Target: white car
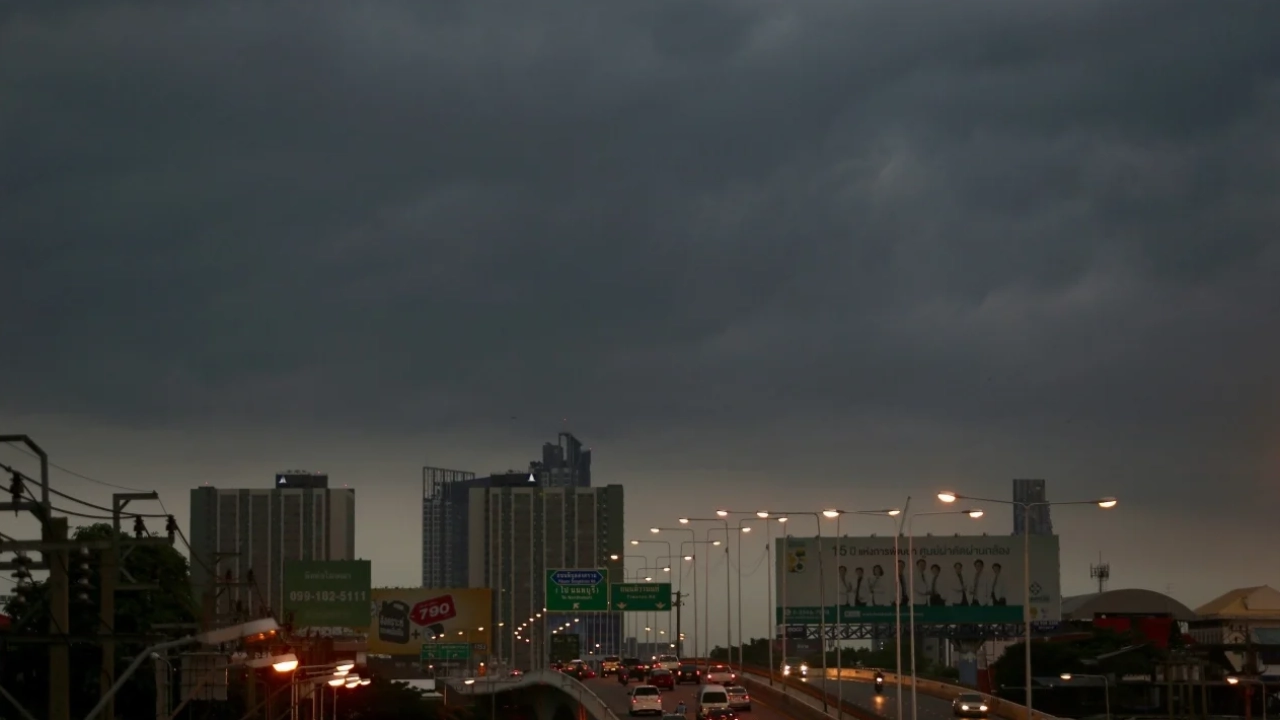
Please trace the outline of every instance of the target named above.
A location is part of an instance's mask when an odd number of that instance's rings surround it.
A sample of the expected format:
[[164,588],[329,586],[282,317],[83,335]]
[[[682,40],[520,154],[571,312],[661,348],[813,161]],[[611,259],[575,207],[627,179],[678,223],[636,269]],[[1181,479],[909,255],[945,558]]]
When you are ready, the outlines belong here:
[[729,707],[734,710],[751,711],[752,708],[750,696],[746,688],[739,686],[726,686],[725,689],[728,699]]
[[704,676],[706,683],[725,686],[734,684],[736,681],[736,675],[728,665],[722,664],[712,664],[708,668]]
[[678,657],[674,655],[660,655],[658,658],[656,663],[658,667],[674,672],[680,667],[680,661]]
[[629,692],[630,698],[629,715],[634,716],[651,714],[654,715],[663,715],[662,699],[659,688],[652,685],[638,685]]

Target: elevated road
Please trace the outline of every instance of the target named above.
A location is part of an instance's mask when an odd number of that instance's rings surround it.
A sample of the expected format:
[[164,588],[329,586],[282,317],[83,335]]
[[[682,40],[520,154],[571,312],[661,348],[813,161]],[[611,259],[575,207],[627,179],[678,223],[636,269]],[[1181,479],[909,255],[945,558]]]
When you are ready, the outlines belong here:
[[[833,697],[840,693],[844,702],[851,703],[864,710],[894,720],[898,719],[897,708],[897,686],[886,683],[883,695],[877,695],[874,690],[874,683],[860,680],[830,680],[810,679],[809,684],[824,690]],[[916,703],[918,720],[953,720],[951,702],[919,691]],[[905,720],[911,720],[911,696],[909,687],[903,687],[903,712],[901,716]]]
[[[592,679],[584,683],[590,690],[603,700],[619,718],[628,718],[630,706],[626,688],[634,688],[638,683],[633,681],[630,685],[624,686],[613,679]],[[662,691],[664,709],[669,712],[674,712],[678,703],[683,700],[688,708],[688,717],[692,720],[696,706],[697,689],[701,686],[687,685],[678,685],[675,691]],[[750,713],[743,713],[751,720],[793,720],[792,717],[766,705],[753,697],[753,706]]]

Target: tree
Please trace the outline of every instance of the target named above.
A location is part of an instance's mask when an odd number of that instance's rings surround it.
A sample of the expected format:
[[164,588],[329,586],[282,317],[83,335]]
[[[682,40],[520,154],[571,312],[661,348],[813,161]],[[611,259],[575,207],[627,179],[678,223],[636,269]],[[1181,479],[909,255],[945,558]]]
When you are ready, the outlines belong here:
[[[68,635],[95,635],[105,629],[120,634],[154,633],[157,624],[193,622],[196,618],[186,559],[171,546],[140,546],[132,549],[119,565],[139,582],[152,582],[161,586],[158,591],[120,592],[115,595],[115,611],[110,628],[105,628],[99,616],[101,583],[99,554],[95,551],[85,555],[72,551],[68,573],[74,581],[81,573],[81,565],[88,565],[86,599],[78,603],[76,589],[73,585]],[[0,675],[6,688],[36,717],[47,715],[48,645],[13,643],[3,649]],[[100,699],[101,647],[96,643],[76,643],[71,646],[71,698],[73,715],[84,715]],[[155,684],[152,672],[139,672],[132,676],[115,698],[118,717],[148,717],[154,715]],[[28,635],[44,635],[49,626],[49,599],[46,581],[35,583],[28,607],[17,607],[11,600],[4,609],[21,628],[15,632]],[[73,541],[110,540],[114,529],[106,523],[77,528],[73,535]],[[116,672],[122,671],[144,647],[141,643],[119,643],[116,647]]]
[[[1089,636],[1072,639],[1036,641],[1031,645],[1033,672],[1038,677],[1055,677],[1063,673],[1113,674],[1150,673],[1162,654],[1160,650],[1149,644],[1145,637],[1133,632],[1120,633],[1108,630],[1095,630]],[[1024,642],[1010,646],[992,665],[993,681],[999,687],[1019,688],[1025,685]],[[1133,648],[1125,652],[1118,652],[1127,648]]]

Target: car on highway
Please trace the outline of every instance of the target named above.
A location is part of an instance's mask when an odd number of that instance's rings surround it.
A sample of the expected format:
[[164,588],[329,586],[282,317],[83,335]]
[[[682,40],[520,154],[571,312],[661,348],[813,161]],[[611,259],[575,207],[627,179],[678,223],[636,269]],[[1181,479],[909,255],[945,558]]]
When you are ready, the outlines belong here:
[[985,718],[988,714],[989,707],[985,697],[977,693],[962,693],[953,700],[952,706],[953,716],[967,718]]
[[705,676],[707,683],[721,685],[729,685],[735,683],[737,679],[736,673],[726,664],[715,663],[708,666]]
[[659,655],[656,662],[656,666],[671,671],[675,671],[680,665],[680,661],[677,655]]
[[638,685],[629,692],[630,698],[629,714],[633,716],[644,715],[663,715],[663,707],[660,689],[652,685]]
[[800,658],[786,658],[781,665],[781,674],[785,677],[794,677],[807,678],[809,668],[807,662]]
[[750,711],[752,708],[750,695],[745,687],[734,685],[725,686],[726,695],[727,693],[730,708],[734,710]]
[[675,672],[675,680],[676,684],[690,683],[697,684],[701,683],[701,671],[696,665],[689,663],[684,663],[679,666]]
[[619,672],[624,672],[627,680],[636,679],[643,682],[649,669],[647,664],[643,662],[638,658],[624,658],[622,662],[622,670]]
[[579,680],[591,679],[595,674],[583,660],[578,659],[569,662],[563,667],[562,672]]
[[606,655],[601,662],[601,676],[608,677],[617,672],[621,664],[621,657],[616,655]]
[[674,690],[675,686],[674,677],[673,673],[669,670],[662,668],[651,669],[648,675],[647,682],[650,684],[663,689]]
[[704,720],[711,717],[714,711],[721,710],[733,712],[729,705],[728,696],[723,685],[708,684],[701,687],[698,693],[696,703],[696,717]]
[[742,716],[738,714],[738,711],[731,709],[721,709],[710,710],[705,717],[709,720],[742,720]]

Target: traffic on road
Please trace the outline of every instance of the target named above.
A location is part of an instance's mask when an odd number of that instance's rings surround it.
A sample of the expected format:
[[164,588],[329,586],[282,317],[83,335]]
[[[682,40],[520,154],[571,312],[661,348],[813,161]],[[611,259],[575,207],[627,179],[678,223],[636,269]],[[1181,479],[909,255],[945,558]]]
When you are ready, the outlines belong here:
[[[890,683],[885,683],[882,694],[876,694],[874,682],[862,680],[824,680],[812,678],[807,682],[823,689],[834,696],[839,692],[843,700],[875,714],[891,718],[897,718],[897,687]],[[917,717],[921,720],[955,720],[955,712],[951,701],[922,693],[916,693]],[[909,688],[903,688],[903,718],[911,717],[911,697]],[[992,714],[987,717],[994,720],[999,717]]]
[[[585,685],[603,701],[618,717],[641,716],[632,714],[633,706],[643,705],[645,709],[652,707],[650,699],[633,703],[631,694],[641,683],[634,681],[624,686],[615,679],[598,678],[585,681]],[[699,694],[704,684],[680,684],[670,690],[660,689],[661,716],[655,713],[650,716],[663,718],[667,715],[676,714],[680,704],[684,703],[685,717],[689,720],[695,720]],[[730,712],[745,720],[791,720],[790,716],[766,705],[748,694],[745,698],[738,696],[731,699],[737,702],[751,705],[749,711],[730,708]]]

